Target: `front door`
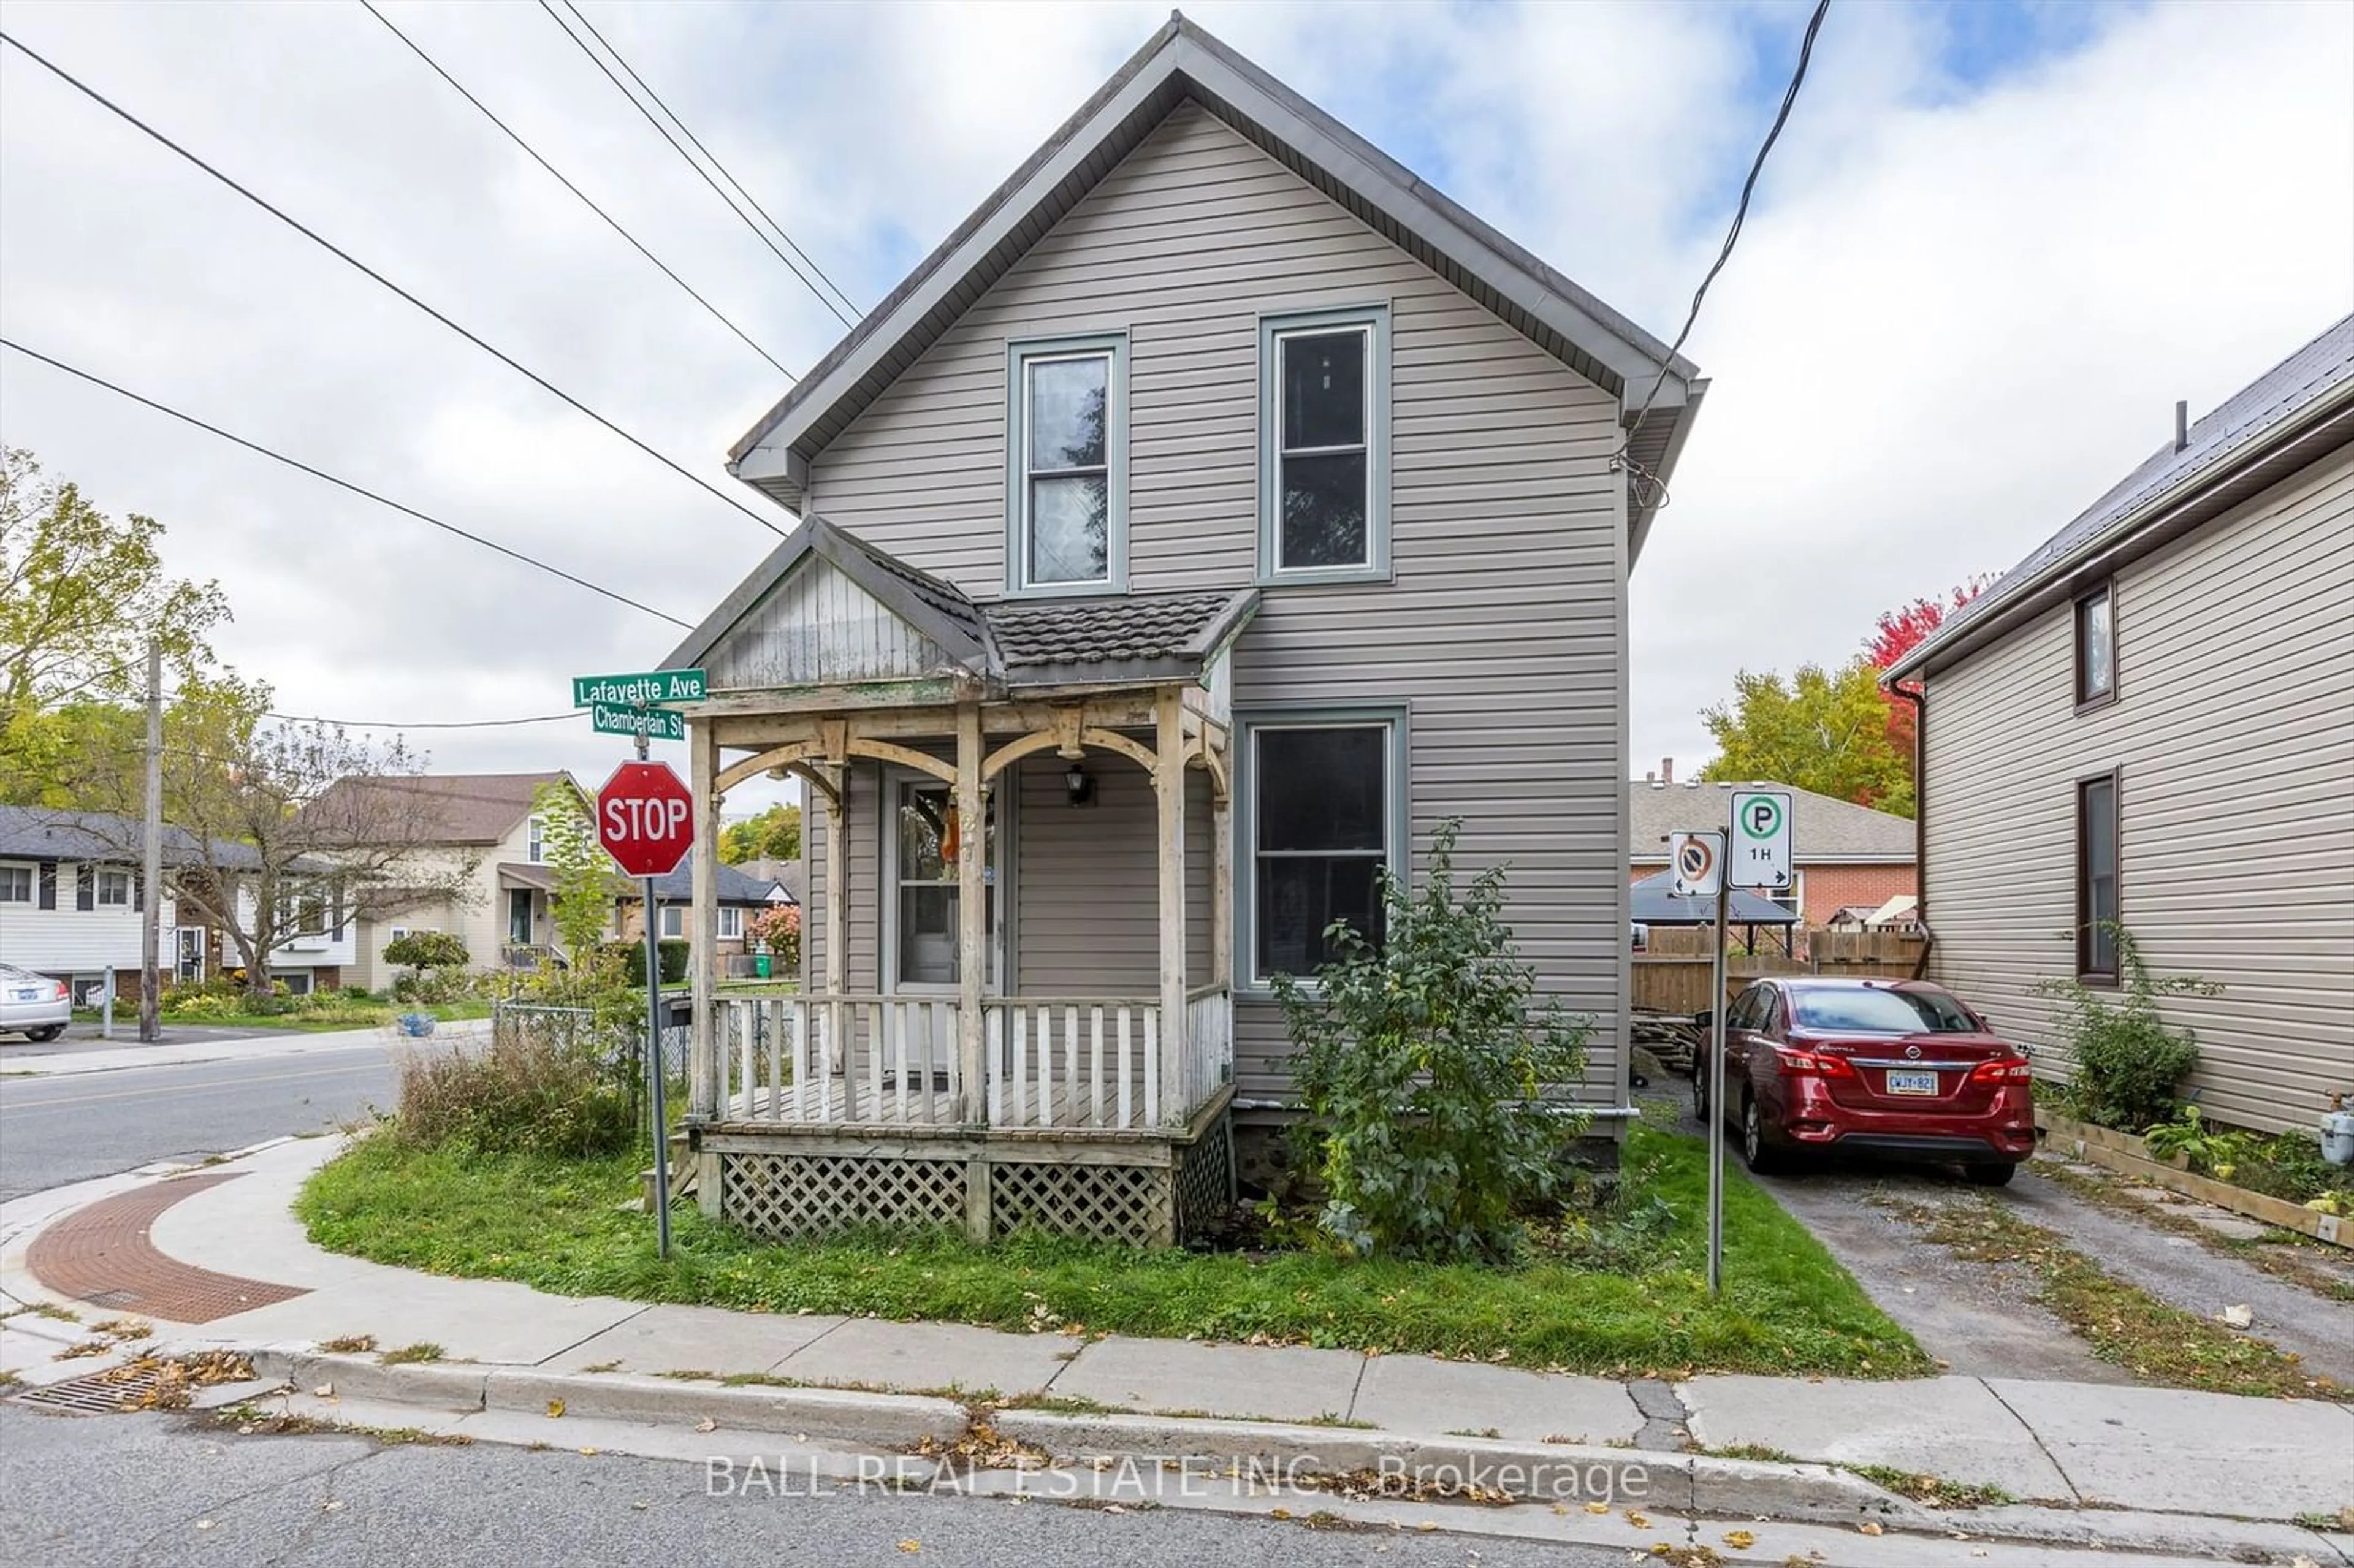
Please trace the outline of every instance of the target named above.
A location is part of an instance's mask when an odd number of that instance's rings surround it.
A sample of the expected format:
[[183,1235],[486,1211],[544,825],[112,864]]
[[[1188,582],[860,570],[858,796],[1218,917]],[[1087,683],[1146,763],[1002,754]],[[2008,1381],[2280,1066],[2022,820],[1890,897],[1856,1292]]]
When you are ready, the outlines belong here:
[[512,946],[527,947],[533,943],[533,893],[526,889],[512,889],[509,894],[508,940]]
[[203,979],[206,947],[205,930],[201,927],[178,927],[175,936],[176,949],[175,969],[177,980],[185,983],[200,982]]
[[[948,991],[959,987],[958,946],[960,890],[949,785],[922,778],[889,780],[892,828],[885,842],[885,985],[886,991]],[[999,821],[995,790],[985,811],[984,875],[990,960],[984,989],[993,993],[1002,991],[1002,925],[1007,901],[1001,895]]]

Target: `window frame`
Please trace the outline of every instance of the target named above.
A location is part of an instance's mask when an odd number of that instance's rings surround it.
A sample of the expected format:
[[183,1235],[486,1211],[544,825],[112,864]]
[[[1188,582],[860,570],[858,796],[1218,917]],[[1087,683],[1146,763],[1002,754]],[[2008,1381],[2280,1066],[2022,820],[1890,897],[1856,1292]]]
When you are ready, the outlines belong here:
[[[1125,329],[1008,340],[1006,353],[1005,596],[1009,598],[1058,598],[1124,595],[1129,591],[1129,336]],[[1105,577],[1087,581],[1034,583],[1030,580],[1030,503],[1028,369],[1032,364],[1091,357],[1108,358],[1106,440],[1107,531]]]
[[743,909],[739,905],[720,905],[716,911],[717,940],[741,940],[743,936]]
[[[130,871],[98,867],[92,871],[93,906],[97,909],[132,909],[133,903],[133,878]],[[119,887],[120,897],[108,896],[110,887]]]
[[[2116,702],[2120,679],[2117,599],[2113,577],[2079,591],[2071,599],[2074,708],[2079,713],[2096,710]],[[2105,603],[2107,610],[2108,678],[2106,688],[2097,693],[2087,692],[2087,610],[2095,600]]]
[[[1257,579],[1259,586],[1384,583],[1394,580],[1391,546],[1392,362],[1391,307],[1386,301],[1362,304],[1267,313],[1258,316],[1258,520]],[[1282,484],[1281,344],[1288,337],[1320,335],[1352,327],[1366,334],[1367,558],[1362,563],[1328,567],[1286,567],[1279,560]]]
[[0,885],[13,886],[16,876],[20,874],[24,877],[24,893],[20,898],[12,893],[0,894],[0,903],[21,903],[30,906],[36,902],[37,895],[37,869],[30,863],[0,863]]
[[685,938],[684,906],[673,902],[657,903],[657,916],[658,940],[680,940]]
[[[1235,993],[1256,1001],[1273,997],[1271,980],[1257,972],[1258,835],[1257,740],[1267,730],[1386,726],[1384,865],[1412,883],[1410,810],[1410,706],[1395,703],[1321,705],[1237,710],[1234,716],[1235,830],[1231,927],[1235,937],[1231,959]],[[1313,976],[1298,976],[1299,984],[1312,989],[1317,984]]]
[[2121,769],[2114,768],[2082,776],[2074,779],[2074,969],[2079,983],[2098,988],[2115,988],[2121,980],[2113,944],[2111,966],[2105,970],[2094,966],[2094,949],[2089,803],[2094,787],[2107,786],[2110,815],[2109,832],[2112,865],[2109,876],[2111,912],[2108,918],[2121,926],[2123,914],[2122,796]]
[[545,863],[545,839],[546,819],[535,812],[528,819],[525,848],[526,861],[530,863]]

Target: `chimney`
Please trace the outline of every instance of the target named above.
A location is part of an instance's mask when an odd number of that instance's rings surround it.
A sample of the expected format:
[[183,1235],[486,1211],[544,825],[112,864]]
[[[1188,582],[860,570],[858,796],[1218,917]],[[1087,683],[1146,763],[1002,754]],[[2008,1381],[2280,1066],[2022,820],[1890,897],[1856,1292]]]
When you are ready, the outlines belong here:
[[1658,788],[1658,779],[1655,772],[1647,771],[1646,777],[1644,781],[1647,786]]
[[2179,453],[2187,449],[2189,427],[2188,405],[2186,400],[2178,400],[2175,406],[2175,428],[2174,450]]
[[1662,783],[1670,785],[1674,782],[1672,756],[1662,759],[1660,770],[1660,776]]

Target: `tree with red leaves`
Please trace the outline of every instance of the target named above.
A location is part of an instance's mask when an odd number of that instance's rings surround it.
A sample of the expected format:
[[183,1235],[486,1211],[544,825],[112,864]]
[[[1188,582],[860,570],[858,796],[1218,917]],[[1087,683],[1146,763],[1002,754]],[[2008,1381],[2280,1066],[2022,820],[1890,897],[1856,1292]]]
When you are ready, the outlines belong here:
[[[1865,657],[1873,667],[1883,672],[1937,630],[1949,614],[1967,605],[1995,581],[1993,574],[1978,574],[1948,591],[1947,602],[1921,598],[1879,616],[1874,633],[1864,640]],[[1914,752],[1915,715],[1911,705],[1885,693],[1888,739],[1899,755],[1909,759]],[[1917,684],[1906,683],[1906,689],[1918,692]]]

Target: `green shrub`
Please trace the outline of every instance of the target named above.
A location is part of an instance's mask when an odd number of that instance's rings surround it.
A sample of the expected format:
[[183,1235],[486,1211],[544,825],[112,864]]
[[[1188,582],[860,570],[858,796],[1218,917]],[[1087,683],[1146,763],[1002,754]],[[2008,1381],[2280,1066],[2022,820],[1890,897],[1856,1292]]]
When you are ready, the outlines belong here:
[[[609,960],[618,965],[628,984],[642,989],[645,962],[643,940],[606,942],[588,951],[591,958]],[[684,983],[688,974],[691,944],[684,938],[658,938],[659,983],[667,987]]]
[[1377,950],[1343,922],[1326,932],[1333,952],[1312,991],[1284,976],[1275,981],[1295,1053],[1289,1064],[1308,1114],[1294,1130],[1302,1171],[1327,1195],[1317,1225],[1355,1254],[1443,1259],[1499,1256],[1517,1251],[1523,1238],[1519,1216],[1561,1192],[1569,1176],[1562,1156],[1589,1120],[1557,1097],[1582,1076],[1586,1024],[1565,1020],[1555,1004],[1537,1005],[1534,970],[1522,959],[1502,916],[1504,874],[1500,866],[1479,874],[1457,901],[1452,862],[1460,824],[1451,820],[1439,830],[1418,890],[1386,874],[1380,880],[1384,939]]
[[536,1029],[498,1031],[486,1052],[418,1054],[402,1062],[399,1105],[390,1135],[423,1150],[454,1146],[486,1153],[592,1158],[612,1155],[629,1148],[635,1137],[635,1119],[625,1075],[588,1044],[561,1042]]
[[2038,990],[2057,1001],[2054,1021],[2074,1061],[2071,1079],[2054,1097],[2081,1119],[2137,1134],[2173,1116],[2178,1085],[2195,1067],[2199,1054],[2193,1031],[2169,1028],[2160,1013],[2158,1001],[2168,996],[2221,994],[2221,986],[2195,977],[2152,975],[2126,927],[2112,924],[2123,987],[2116,992],[2099,991],[2073,980],[2043,981]]
[[415,969],[462,969],[470,960],[470,952],[463,939],[451,933],[429,930],[411,930],[387,944],[383,954],[387,963]]

